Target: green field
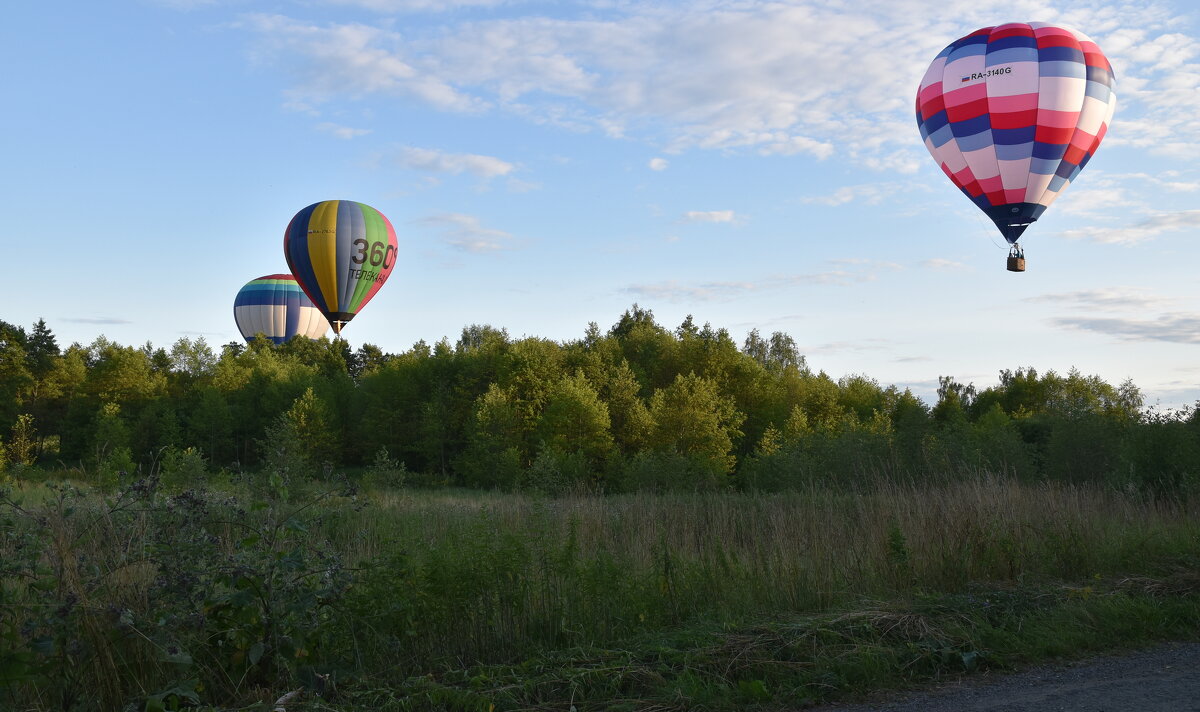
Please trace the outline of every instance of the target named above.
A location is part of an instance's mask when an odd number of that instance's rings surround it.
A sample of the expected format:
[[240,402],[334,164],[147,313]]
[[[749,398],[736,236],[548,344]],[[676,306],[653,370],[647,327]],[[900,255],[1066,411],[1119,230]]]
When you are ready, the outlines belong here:
[[866,482],[852,489],[821,487],[775,494],[727,493],[534,496],[449,490],[364,489],[308,482],[229,483],[208,492],[140,481],[105,495],[58,484],[18,484],[4,501],[0,633],[0,704],[18,710],[263,709],[289,691],[301,690],[287,709],[737,709],[794,706],[955,674],[1158,639],[1196,636],[1200,622],[1200,504],[1185,497],[1162,499],[1095,486],[1024,484],[1005,478],[980,476],[936,483]]

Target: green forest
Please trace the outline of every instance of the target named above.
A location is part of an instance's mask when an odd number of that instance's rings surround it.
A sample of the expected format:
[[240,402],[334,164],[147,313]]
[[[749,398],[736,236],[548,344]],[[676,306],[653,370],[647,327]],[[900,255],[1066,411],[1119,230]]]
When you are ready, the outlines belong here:
[[302,712],[715,711],[792,709],[965,675],[1167,640],[1195,639],[1200,625],[1200,418],[1193,411],[1147,408],[1136,385],[1015,365],[985,389],[943,375],[934,405],[863,375],[813,373],[791,336],[752,332],[739,347],[726,330],[688,320],[671,330],[635,304],[606,331],[591,323],[578,340],[561,343],[472,324],[459,337],[396,354],[339,340],[233,343],[218,348],[184,337],[170,347],[60,344],[44,323],[0,328],[0,708],[30,712]]
[[998,374],[998,384],[981,389],[941,375],[936,405],[860,373],[835,378],[811,371],[792,337],[778,332],[766,337],[753,330],[740,347],[725,329],[696,325],[690,316],[674,330],[656,322],[651,311],[633,305],[607,331],[591,322],[580,339],[561,343],[536,337],[512,338],[502,327],[468,325],[456,342],[418,343],[402,354],[389,354],[367,343],[352,351],[344,340],[233,343],[214,349],[202,339],[182,338],[170,347],[124,346],[103,338],[62,348],[42,320],[27,329],[0,322],[0,436],[6,463],[71,471],[77,479],[111,484],[165,467],[241,475],[262,470],[272,442],[284,440],[297,472],[386,470],[412,484],[557,493],[580,487],[600,491],[786,490],[829,478],[849,483],[866,472],[913,478],[981,470],[1030,479],[1097,481],[1135,488],[1178,489],[1200,469],[1200,418],[1190,409],[1162,413],[1148,408],[1133,382],[1115,384],[1072,370],[1064,374],[1017,365]]

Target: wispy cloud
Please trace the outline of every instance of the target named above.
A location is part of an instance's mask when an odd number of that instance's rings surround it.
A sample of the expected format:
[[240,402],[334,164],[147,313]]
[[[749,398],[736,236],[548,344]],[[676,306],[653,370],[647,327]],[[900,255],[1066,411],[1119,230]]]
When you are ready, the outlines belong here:
[[656,157],[649,160],[648,166],[651,170],[658,171],[662,171],[666,170],[669,164],[666,159],[660,157]]
[[1109,213],[1117,208],[1125,208],[1132,206],[1144,205],[1129,196],[1124,185],[1119,184],[1116,180],[1107,177],[1100,180],[1091,180],[1080,186],[1072,185],[1070,190],[1064,192],[1061,198],[1054,202],[1056,211],[1071,215],[1097,217]]
[[1121,340],[1141,342],[1150,341],[1161,341],[1188,344],[1200,344],[1200,313],[1168,313],[1151,320],[1078,316],[1051,318],[1050,323],[1054,326],[1104,334]]
[[330,133],[339,138],[346,139],[352,139],[361,136],[367,135],[373,132],[369,129],[363,129],[347,127],[328,122],[324,122],[317,125],[317,129],[326,133]]
[[1163,156],[1200,156],[1200,64],[1195,61],[1200,53],[1200,42],[1194,37],[1178,32],[1183,23],[1165,15],[1161,6],[1152,6],[1153,13],[1146,21],[1121,23],[1097,39],[1113,63],[1119,80],[1119,97],[1127,108],[1116,115],[1110,141],[1114,145],[1135,146]]
[[[396,32],[391,24],[312,24],[277,15],[249,15],[245,24],[262,36],[256,51],[295,73],[294,101],[322,102],[336,94],[355,98],[377,93],[410,97],[447,112],[501,110],[536,121],[618,136],[646,137],[671,151],[699,148],[844,159],[880,170],[912,172],[929,162],[913,139],[912,98],[916,82],[936,52],[967,29],[994,24],[994,6],[972,0],[946,0],[934,17],[916,0],[862,0],[856,3],[801,2],[595,3],[581,20],[537,12],[533,3],[502,16],[452,15],[436,26]],[[1069,0],[1051,6],[1030,0],[1027,15],[1083,28],[1100,43],[1116,67],[1121,108],[1108,141],[1173,155],[1200,154],[1200,42],[1179,30],[1185,21],[1161,3],[1126,0],[1106,4]],[[499,4],[500,0],[336,0],[384,12],[479,8]]]
[[707,222],[710,223],[729,223],[734,221],[736,213],[732,210],[718,210],[716,211],[689,211],[684,214],[683,218],[684,222],[693,223]]
[[1166,171],[1158,176],[1143,173],[1113,174],[1113,179],[1131,179],[1144,181],[1170,192],[1193,192],[1200,191],[1200,181],[1179,180],[1182,174],[1178,171]]
[[828,260],[829,264],[844,266],[859,269],[872,269],[877,268],[886,269],[892,271],[899,271],[905,269],[905,265],[895,262],[862,258],[836,258]]
[[633,285],[623,290],[644,299],[653,299],[677,302],[722,300],[758,289],[762,286],[751,282],[711,282],[693,285],[685,285],[672,280],[656,284]]
[[509,191],[515,193],[525,193],[540,189],[542,185],[536,182],[522,180],[517,178],[511,178],[506,181],[506,186]]
[[254,14],[245,16],[242,25],[255,31],[264,39],[252,50],[257,57],[277,57],[296,78],[296,87],[288,93],[288,104],[309,108],[339,96],[359,97],[374,94],[389,94],[414,97],[442,110],[460,112],[477,111],[486,108],[486,102],[455,89],[451,81],[421,67],[404,51],[405,43],[398,33],[361,24],[314,25],[280,15]]
[[492,253],[512,248],[512,235],[505,231],[483,227],[477,217],[459,213],[449,213],[427,217],[419,222],[440,227],[442,232],[441,237],[446,244],[461,250],[474,253]]
[[487,8],[510,4],[517,4],[520,0],[322,0],[324,4],[359,7],[383,13],[412,12],[446,12],[468,8]]
[[107,325],[111,325],[130,324],[134,322],[124,319],[112,317],[65,317],[60,319],[66,322],[73,323]]
[[899,194],[910,192],[917,188],[911,183],[889,182],[878,182],[839,187],[831,193],[822,195],[806,196],[800,199],[800,203],[831,206],[835,207],[852,203],[861,203],[869,205],[878,205]]
[[402,147],[399,152],[396,162],[407,168],[429,172],[455,175],[465,173],[486,179],[508,175],[515,170],[515,165],[501,159],[487,155],[447,153],[432,149],[412,147]]
[[151,4],[165,7],[177,10],[182,10],[186,11],[208,6],[219,4],[222,0],[150,0]]
[[959,271],[970,271],[970,266],[964,263],[944,258],[933,258],[920,262],[920,266],[931,270],[952,272]]
[[1200,210],[1187,210],[1183,211],[1158,213],[1125,226],[1067,230],[1061,233],[1062,237],[1073,240],[1082,239],[1101,243],[1133,245],[1153,239],[1163,234],[1200,227]]
[[1088,311],[1115,311],[1134,310],[1142,312],[1152,309],[1159,309],[1170,305],[1176,301],[1171,298],[1159,296],[1144,288],[1130,287],[1108,287],[1088,290],[1046,294],[1025,298],[1024,302],[1056,304]]
[[829,342],[812,346],[801,347],[801,352],[806,354],[852,352],[877,351],[892,347],[894,343],[888,339],[878,338],[866,338],[861,340]]
[[842,286],[872,281],[876,278],[876,269],[880,267],[890,268],[888,263],[871,263],[845,269],[835,269],[819,272],[769,276],[755,280],[733,281],[719,281],[685,284],[672,280],[657,283],[632,285],[621,290],[645,298],[654,298],[674,302],[727,300],[752,292],[767,292],[802,286],[827,285]]

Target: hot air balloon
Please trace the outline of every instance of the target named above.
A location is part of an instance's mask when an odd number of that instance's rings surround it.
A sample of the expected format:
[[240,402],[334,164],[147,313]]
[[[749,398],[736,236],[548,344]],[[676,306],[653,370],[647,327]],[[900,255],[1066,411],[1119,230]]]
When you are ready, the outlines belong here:
[[916,99],[916,116],[921,137],[932,156],[953,183],[992,220],[1010,245],[1009,270],[1024,271],[1024,252],[1016,241],[1074,179],[1090,159],[1104,137],[1115,107],[1114,75],[1108,61],[1095,42],[1074,29],[1042,23],[1013,23],[983,28],[953,42],[937,55],[921,82]]
[[284,252],[292,273],[309,298],[324,315],[336,334],[370,301],[387,279],[396,261],[397,241],[393,227],[382,213],[362,203],[344,200],[331,200],[313,204],[298,212],[288,225],[284,239]]
[[328,327],[326,320],[302,290],[291,274],[273,274],[254,279],[240,289],[234,301],[234,316],[239,329],[246,340],[250,341],[260,332],[277,344],[282,343],[297,335],[315,339],[324,335]]

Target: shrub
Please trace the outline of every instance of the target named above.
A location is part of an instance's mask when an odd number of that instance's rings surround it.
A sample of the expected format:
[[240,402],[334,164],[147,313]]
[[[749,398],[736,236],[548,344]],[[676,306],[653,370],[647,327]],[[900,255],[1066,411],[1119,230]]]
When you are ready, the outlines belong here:
[[710,491],[724,488],[731,482],[730,478],[725,474],[723,462],[701,454],[681,454],[658,452],[641,452],[628,459],[616,474],[616,488],[621,491],[685,492],[690,491]]
[[378,488],[400,488],[405,482],[409,473],[404,463],[394,459],[390,456],[386,447],[382,446],[376,451],[372,465],[368,468],[363,477],[363,485]]
[[177,490],[203,486],[208,477],[207,464],[202,454],[195,447],[189,447],[182,449],[168,446],[163,455],[161,465],[161,475],[162,483],[170,489]]
[[551,495],[562,495],[585,486],[590,478],[589,458],[582,451],[566,452],[549,446],[542,451],[527,470],[523,472],[518,482],[518,488],[523,491]]

